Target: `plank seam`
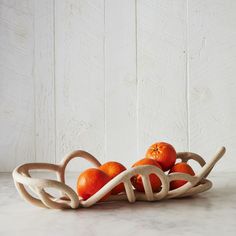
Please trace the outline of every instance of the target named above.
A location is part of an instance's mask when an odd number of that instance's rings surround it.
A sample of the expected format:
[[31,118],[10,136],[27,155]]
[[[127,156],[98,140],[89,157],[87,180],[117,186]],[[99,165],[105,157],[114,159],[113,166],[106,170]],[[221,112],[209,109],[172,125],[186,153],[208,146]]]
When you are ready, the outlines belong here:
[[54,163],[58,162],[57,161],[57,127],[56,110],[56,48],[55,43],[56,45],[56,40],[55,33],[56,35],[55,28],[56,25],[55,20],[56,15],[55,4],[55,0],[53,0],[53,83],[54,99],[53,103],[54,105]]
[[33,32],[34,36],[33,41],[33,66],[32,70],[33,84],[33,102],[34,106],[33,110],[34,114],[34,147],[34,161],[38,160],[37,159],[37,154],[36,146],[37,148],[36,141],[37,134],[36,125],[36,79],[35,66],[36,61],[35,48],[36,43],[35,42],[35,36],[36,32],[35,27],[35,19],[36,3],[34,0],[33,5]]
[[190,1],[186,0],[186,92],[186,100],[187,118],[187,144],[188,152],[190,149],[190,116],[189,111],[190,113],[189,104],[189,14],[188,10],[189,6],[189,2]]
[[136,84],[136,133],[136,146],[137,150],[136,151],[138,157],[139,155],[139,121],[139,91],[138,74],[138,34],[137,36],[138,32],[137,26],[138,28],[137,21],[137,0],[135,0],[135,58],[135,62]]
[[103,68],[104,74],[103,72],[104,80],[104,157],[106,161],[107,151],[107,118],[106,116],[107,110],[106,93],[107,95],[106,78],[106,0],[104,0],[104,4],[103,15],[104,13],[103,22],[103,31],[104,29],[103,38]]

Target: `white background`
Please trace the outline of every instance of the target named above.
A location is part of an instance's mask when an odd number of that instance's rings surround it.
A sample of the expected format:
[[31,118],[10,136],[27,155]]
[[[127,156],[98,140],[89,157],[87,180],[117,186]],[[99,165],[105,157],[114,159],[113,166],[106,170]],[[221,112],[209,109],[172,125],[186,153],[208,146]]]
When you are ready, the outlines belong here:
[[[113,160],[119,161],[128,166],[143,156],[147,147],[154,142],[162,140],[172,143],[178,151],[190,150],[200,154],[208,160],[220,146],[225,145],[228,153],[217,167],[217,171],[225,170],[230,171],[236,170],[236,1],[232,0],[122,0],[65,0],[61,1],[45,0],[0,0],[0,171],[10,171],[17,165],[27,162],[58,162],[66,154],[75,149],[83,149],[92,153],[102,162]],[[81,169],[77,161],[69,167],[73,170]]]

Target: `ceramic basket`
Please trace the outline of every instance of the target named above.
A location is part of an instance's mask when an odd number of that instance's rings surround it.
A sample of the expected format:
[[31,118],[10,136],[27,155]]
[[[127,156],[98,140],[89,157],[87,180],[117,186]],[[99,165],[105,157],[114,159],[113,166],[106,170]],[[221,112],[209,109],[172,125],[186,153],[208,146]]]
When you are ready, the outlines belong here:
[[[60,164],[40,163],[29,163],[16,167],[13,172],[13,178],[17,189],[22,198],[35,205],[41,207],[56,209],[62,209],[69,208],[76,209],[80,207],[89,207],[95,204],[116,186],[121,183],[124,183],[125,188],[125,192],[118,195],[112,195],[105,201],[114,201],[127,200],[131,203],[138,201],[158,201],[164,199],[177,198],[189,196],[206,191],[212,187],[212,182],[206,178],[216,163],[225,153],[225,149],[223,146],[212,159],[207,164],[202,157],[197,154],[189,152],[181,152],[177,153],[177,158],[184,162],[191,160],[198,162],[202,168],[194,177],[188,174],[176,173],[167,174],[158,168],[150,165],[143,166],[139,166],[127,170],[119,174],[104,186],[95,194],[87,200],[80,199],[75,191],[65,183],[65,172],[67,164],[73,159],[78,157],[83,158],[92,163],[95,167],[99,167],[101,164],[94,156],[85,151],[79,150],[73,152],[64,158]],[[56,172],[57,180],[32,178],[30,174],[30,170],[48,170]],[[149,175],[153,173],[157,175],[163,184],[159,193],[153,193],[149,179]],[[141,174],[144,187],[145,193],[135,191],[130,181],[131,177],[136,175]],[[181,180],[187,180],[187,183],[178,189],[172,190],[169,188],[171,180]],[[61,197],[57,198],[46,192],[46,188],[54,188],[60,191]],[[37,197],[32,196],[26,189],[26,185]]]

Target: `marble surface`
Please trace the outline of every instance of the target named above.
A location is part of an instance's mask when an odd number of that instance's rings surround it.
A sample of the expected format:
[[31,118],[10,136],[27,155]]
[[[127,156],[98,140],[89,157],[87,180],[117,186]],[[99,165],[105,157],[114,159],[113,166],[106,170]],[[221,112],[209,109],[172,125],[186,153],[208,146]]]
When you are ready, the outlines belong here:
[[30,205],[22,200],[19,196],[14,186],[10,173],[0,173],[0,235],[26,235],[24,236],[33,235],[51,235],[55,236],[66,235],[84,235],[88,236],[97,235],[110,235],[114,236],[123,235],[172,235],[236,235],[236,173],[219,173],[212,173],[209,177],[213,182],[213,188],[209,191],[190,198],[180,199],[175,199],[152,203],[146,202],[138,202],[134,204],[130,204],[126,202],[116,202],[97,205],[87,209],[69,210],[51,210],[38,208]]

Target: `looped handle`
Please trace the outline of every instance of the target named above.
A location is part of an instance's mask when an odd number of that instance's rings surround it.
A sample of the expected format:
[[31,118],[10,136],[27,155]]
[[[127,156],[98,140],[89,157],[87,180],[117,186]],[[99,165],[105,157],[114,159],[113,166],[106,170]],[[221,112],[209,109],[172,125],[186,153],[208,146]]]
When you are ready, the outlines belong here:
[[[71,208],[78,208],[79,204],[79,199],[77,195],[74,190],[65,184],[65,171],[66,167],[71,160],[77,157],[80,157],[85,159],[93,164],[97,167],[101,165],[99,161],[92,155],[87,152],[80,150],[76,150],[65,157],[63,161],[59,165],[46,163],[31,163],[25,164],[14,169],[13,174],[13,178],[17,189],[20,194],[24,199],[33,204],[40,207],[54,208],[58,209]],[[58,180],[41,179],[31,178],[29,171],[35,169],[48,170],[56,172]],[[58,199],[52,196],[46,192],[45,188],[54,188],[60,191],[62,195],[62,197]],[[27,185],[39,198],[33,197],[26,189],[23,185]]]
[[[54,180],[43,179],[31,178],[29,174],[29,170],[36,169],[44,169],[58,172],[59,168],[57,165],[45,163],[30,163],[17,167],[13,172],[13,176],[16,187],[21,196],[26,200],[31,203],[38,206],[43,207],[62,209],[65,208],[77,208],[79,205],[79,200],[77,195],[73,189],[61,182]],[[45,188],[55,188],[65,193],[69,197],[68,201],[57,199],[52,196],[45,191]],[[24,185],[29,186],[32,191],[40,198],[38,199],[30,195],[25,189]]]
[[205,160],[199,155],[195,153],[187,152],[181,152],[177,153],[177,158],[183,160],[181,161],[186,162],[191,159],[196,161],[203,167],[197,175],[199,177],[199,181],[200,180],[207,177],[213,168],[214,166],[221,158],[225,153],[226,152],[226,148],[225,147],[221,147],[218,151],[208,163],[206,164]]
[[199,155],[195,153],[189,152],[178,152],[177,155],[177,159],[181,159],[181,161],[186,163],[190,160],[194,160],[199,163],[202,168],[206,163],[204,159]]
[[64,183],[65,183],[65,170],[68,164],[72,159],[77,158],[82,158],[90,162],[95,166],[97,167],[101,166],[101,164],[94,156],[87,152],[82,150],[76,150],[66,156],[60,163],[58,166],[59,168],[59,176],[58,176],[60,181]]

